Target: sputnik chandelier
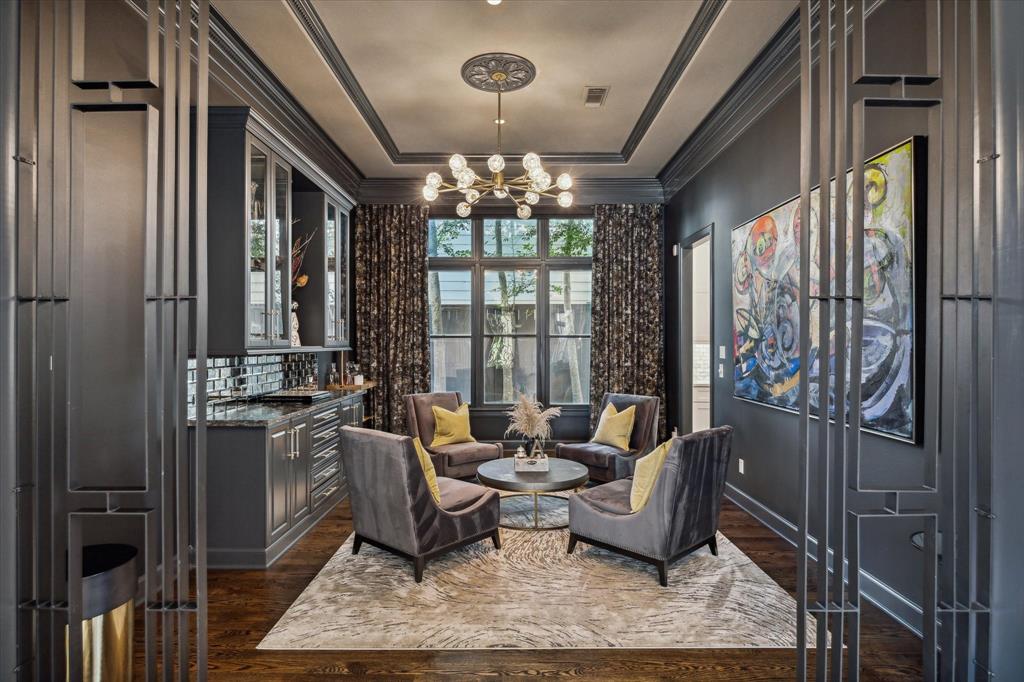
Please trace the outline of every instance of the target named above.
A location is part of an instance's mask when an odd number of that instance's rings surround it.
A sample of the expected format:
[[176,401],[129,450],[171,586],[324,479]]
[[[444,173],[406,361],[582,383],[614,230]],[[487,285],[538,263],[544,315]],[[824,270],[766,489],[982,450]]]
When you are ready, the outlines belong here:
[[426,201],[434,201],[442,193],[460,191],[464,200],[457,204],[456,212],[459,217],[469,217],[472,207],[489,193],[500,199],[509,198],[516,206],[519,219],[528,219],[532,213],[531,207],[539,202],[542,196],[554,198],[560,207],[567,208],[573,204],[573,194],[568,191],[574,183],[568,173],[561,173],[555,181],[543,167],[540,157],[532,152],[525,154],[521,161],[523,173],[511,179],[506,177],[506,160],[501,153],[501,134],[504,123],[501,111],[501,93],[520,89],[531,83],[536,74],[536,69],[530,61],[515,55],[504,53],[488,53],[471,58],[462,66],[462,77],[470,86],[483,91],[497,93],[497,151],[486,160],[491,177],[485,181],[470,168],[466,158],[460,154],[452,154],[448,164],[455,182],[450,184],[436,171],[428,174],[422,193]]

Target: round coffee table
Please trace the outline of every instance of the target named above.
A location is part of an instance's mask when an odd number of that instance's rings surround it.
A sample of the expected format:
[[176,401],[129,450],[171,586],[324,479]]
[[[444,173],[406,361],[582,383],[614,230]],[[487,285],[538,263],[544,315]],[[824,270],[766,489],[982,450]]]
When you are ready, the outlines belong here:
[[[589,473],[586,466],[570,460],[548,457],[549,471],[545,472],[541,471],[515,472],[514,467],[514,457],[509,457],[486,462],[478,467],[477,476],[482,485],[502,491],[507,491],[515,493],[504,497],[533,496],[534,518],[533,530],[566,528],[567,524],[552,526],[540,526],[539,521],[539,495],[565,499],[552,493],[576,489],[589,481]],[[530,527],[501,524],[502,527],[522,530]]]

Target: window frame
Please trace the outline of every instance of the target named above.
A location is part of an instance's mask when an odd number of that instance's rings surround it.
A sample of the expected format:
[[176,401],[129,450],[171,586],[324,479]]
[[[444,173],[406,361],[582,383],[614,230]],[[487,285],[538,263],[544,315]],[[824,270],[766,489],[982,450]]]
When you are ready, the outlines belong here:
[[[534,215],[537,225],[537,255],[532,257],[502,256],[484,256],[484,221],[492,219],[517,220],[516,216],[495,211],[464,219],[448,213],[430,216],[430,220],[469,220],[471,224],[471,254],[467,257],[427,256],[427,271],[440,270],[471,270],[471,339],[472,357],[470,395],[462,398],[472,404],[474,412],[504,413],[512,403],[485,402],[484,375],[485,342],[487,338],[502,335],[486,334],[484,328],[484,285],[485,271],[516,270],[537,270],[536,317],[536,334],[516,335],[525,338],[534,338],[536,343],[536,399],[546,405],[550,405],[550,338],[560,338],[565,335],[552,335],[550,331],[549,314],[550,304],[549,271],[578,270],[592,270],[593,257],[548,257],[550,220],[571,219],[593,220],[593,214],[572,214]],[[584,403],[559,403],[564,413],[589,413],[589,396],[584,396]],[[591,338],[582,334],[573,337]]]

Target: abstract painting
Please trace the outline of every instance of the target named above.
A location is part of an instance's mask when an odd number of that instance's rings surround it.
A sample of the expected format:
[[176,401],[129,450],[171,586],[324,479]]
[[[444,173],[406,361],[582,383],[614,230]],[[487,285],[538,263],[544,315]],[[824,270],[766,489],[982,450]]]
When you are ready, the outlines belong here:
[[[911,441],[915,434],[915,352],[915,202],[917,198],[915,171],[915,140],[908,140],[868,160],[865,165],[862,405],[862,427]],[[798,381],[800,376],[799,255],[800,220],[799,196],[732,230],[733,289],[734,396],[793,410],[799,407]],[[817,343],[819,318],[817,301],[812,298],[810,319],[809,396],[813,413],[819,402],[817,379],[822,364]],[[818,296],[819,269],[817,229],[820,193],[816,187],[811,194],[811,296]],[[847,175],[847,216],[852,216],[852,170]],[[849,245],[846,265],[849,288],[851,266]],[[830,414],[834,415],[835,395],[830,395]],[[829,277],[834,283],[835,265],[833,256]],[[825,364],[834,373],[832,352]],[[847,220],[848,241],[852,232],[852,219]],[[834,354],[834,319],[830,349]],[[831,232],[835,231],[833,204]],[[834,374],[829,389],[834,390]],[[851,319],[848,313],[848,336]]]

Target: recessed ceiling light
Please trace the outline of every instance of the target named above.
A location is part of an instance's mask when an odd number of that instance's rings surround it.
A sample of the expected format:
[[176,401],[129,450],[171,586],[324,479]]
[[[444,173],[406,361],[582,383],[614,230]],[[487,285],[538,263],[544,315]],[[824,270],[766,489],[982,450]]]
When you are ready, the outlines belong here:
[[502,0],[487,0],[488,5],[496,6],[501,4]]

